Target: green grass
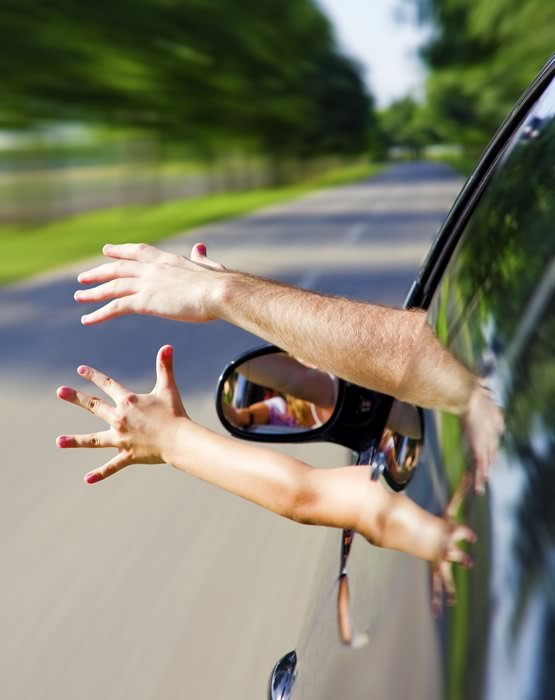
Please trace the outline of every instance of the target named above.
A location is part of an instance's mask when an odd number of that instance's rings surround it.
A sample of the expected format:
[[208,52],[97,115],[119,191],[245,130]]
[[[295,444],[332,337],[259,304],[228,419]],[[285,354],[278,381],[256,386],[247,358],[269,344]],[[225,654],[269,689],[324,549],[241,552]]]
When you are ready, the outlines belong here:
[[97,254],[104,243],[141,242],[153,242],[210,223],[241,216],[265,206],[293,199],[313,190],[354,182],[376,174],[385,166],[377,164],[360,164],[332,170],[301,184],[236,193],[215,194],[184,201],[175,201],[159,205],[139,206],[111,209],[64,218],[36,228],[20,228],[12,226],[0,226],[0,285],[4,285],[65,264]]

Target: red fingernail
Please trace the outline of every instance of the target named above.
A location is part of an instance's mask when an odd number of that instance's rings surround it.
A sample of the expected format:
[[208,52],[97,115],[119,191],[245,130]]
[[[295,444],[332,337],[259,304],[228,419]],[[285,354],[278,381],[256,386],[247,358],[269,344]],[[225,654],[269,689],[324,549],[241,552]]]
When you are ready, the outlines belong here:
[[87,373],[87,369],[89,369],[85,366],[79,366],[77,369],[77,373],[82,376],[83,376]]
[[68,436],[59,436],[57,439],[57,446],[61,448],[69,447],[71,443],[71,438]]
[[89,484],[93,484],[97,482],[102,480],[102,478],[101,474],[94,472],[92,472],[85,475],[85,481]]
[[167,346],[163,349],[162,354],[162,358],[164,359],[168,359],[172,358],[173,350],[172,346]]
[[74,390],[69,387],[65,386],[63,386],[58,388],[57,393],[58,397],[62,399],[69,399],[73,397],[74,395]]
[[206,246],[202,243],[197,245],[197,250],[201,255],[205,256],[207,252]]

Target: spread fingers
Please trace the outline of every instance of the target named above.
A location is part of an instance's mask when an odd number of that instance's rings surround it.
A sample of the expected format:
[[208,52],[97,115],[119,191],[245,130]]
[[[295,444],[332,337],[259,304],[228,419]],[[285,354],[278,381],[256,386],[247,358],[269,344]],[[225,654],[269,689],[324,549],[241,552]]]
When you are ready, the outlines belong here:
[[110,423],[112,422],[115,416],[115,410],[108,404],[104,401],[98,398],[66,386],[58,387],[57,393],[58,397],[63,400],[74,404],[80,406],[86,410]]
[[56,441],[58,447],[63,448],[90,448],[113,447],[113,440],[110,431],[103,431],[103,432],[87,434],[73,435],[63,435],[58,437]]
[[122,385],[107,375],[95,369],[85,365],[80,365],[77,370],[78,374],[87,380],[93,383],[102,390],[115,401],[121,400],[123,398],[129,393]]
[[93,302],[104,301],[109,299],[118,298],[133,294],[138,291],[138,282],[133,278],[124,278],[109,281],[93,288],[76,291],[74,295],[75,300],[79,302]]
[[78,282],[82,284],[97,284],[121,278],[136,277],[140,276],[145,271],[145,266],[138,262],[123,260],[112,263],[106,263],[79,274],[77,278]]
[[100,468],[90,472],[85,475],[85,481],[89,484],[94,484],[116,473],[132,463],[128,455],[123,452],[121,452]]

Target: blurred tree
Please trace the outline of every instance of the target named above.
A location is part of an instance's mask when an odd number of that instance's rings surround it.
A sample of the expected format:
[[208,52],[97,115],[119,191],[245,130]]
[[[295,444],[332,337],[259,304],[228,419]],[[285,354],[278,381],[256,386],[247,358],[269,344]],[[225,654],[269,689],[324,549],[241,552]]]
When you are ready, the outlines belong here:
[[417,158],[421,156],[424,148],[429,145],[438,141],[440,133],[435,113],[426,105],[420,104],[411,97],[405,97],[394,102],[380,113],[380,121],[382,136],[387,148],[400,148],[411,157]]
[[354,151],[365,146],[370,104],[357,68],[336,49],[331,26],[313,0],[187,0],[95,0],[94,4],[71,0],[4,0],[0,12],[0,69],[4,78],[0,126],[27,126],[49,122],[73,122],[106,124],[147,130],[164,138],[187,139],[210,151],[228,142],[246,142],[274,155]]
[[523,91],[553,52],[553,28],[555,24],[555,3],[539,0],[528,0],[524,3],[513,0],[490,0],[486,3],[479,0],[406,0],[418,8],[421,18],[432,23],[434,30],[432,38],[421,54],[429,66],[428,99],[431,107],[438,115],[451,138],[456,135],[458,141],[471,146],[483,146]]

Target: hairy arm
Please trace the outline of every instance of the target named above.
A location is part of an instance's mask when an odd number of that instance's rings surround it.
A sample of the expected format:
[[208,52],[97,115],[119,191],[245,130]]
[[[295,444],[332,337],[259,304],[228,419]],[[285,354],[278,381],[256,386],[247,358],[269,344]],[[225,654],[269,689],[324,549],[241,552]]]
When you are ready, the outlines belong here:
[[464,415],[478,380],[455,357],[443,348],[426,322],[425,314],[417,310],[403,310],[324,295],[236,272],[222,273],[218,281],[219,289],[211,308],[212,315],[252,332],[317,366],[354,383],[394,396],[398,399],[425,407],[434,407],[460,415]]
[[492,460],[503,428],[502,414],[481,382],[439,343],[421,311],[390,308],[312,292],[235,271],[229,271],[208,258],[204,244],[195,244],[189,259],[164,252],[145,244],[105,245],[104,255],[117,260],[81,274],[79,282],[98,286],[76,292],[75,298],[81,302],[109,302],[81,319],[86,326],[125,314],[136,313],[155,315],[179,321],[198,322],[222,319],[247,330],[282,348],[291,354],[349,381],[419,406],[444,410],[462,417],[476,465],[476,490],[483,492]]
[[80,283],[98,285],[91,289],[78,291],[74,297],[81,302],[109,302],[101,308],[83,317],[83,324],[89,325],[130,313],[156,315],[176,320],[194,322],[222,319],[247,330],[320,368],[352,382],[418,405],[446,410],[459,415],[466,414],[477,379],[440,345],[428,325],[423,312],[397,309],[321,294],[235,271],[229,271],[206,257],[204,244],[194,245],[190,260],[143,244],[104,246],[105,255],[117,260],[79,275]]

